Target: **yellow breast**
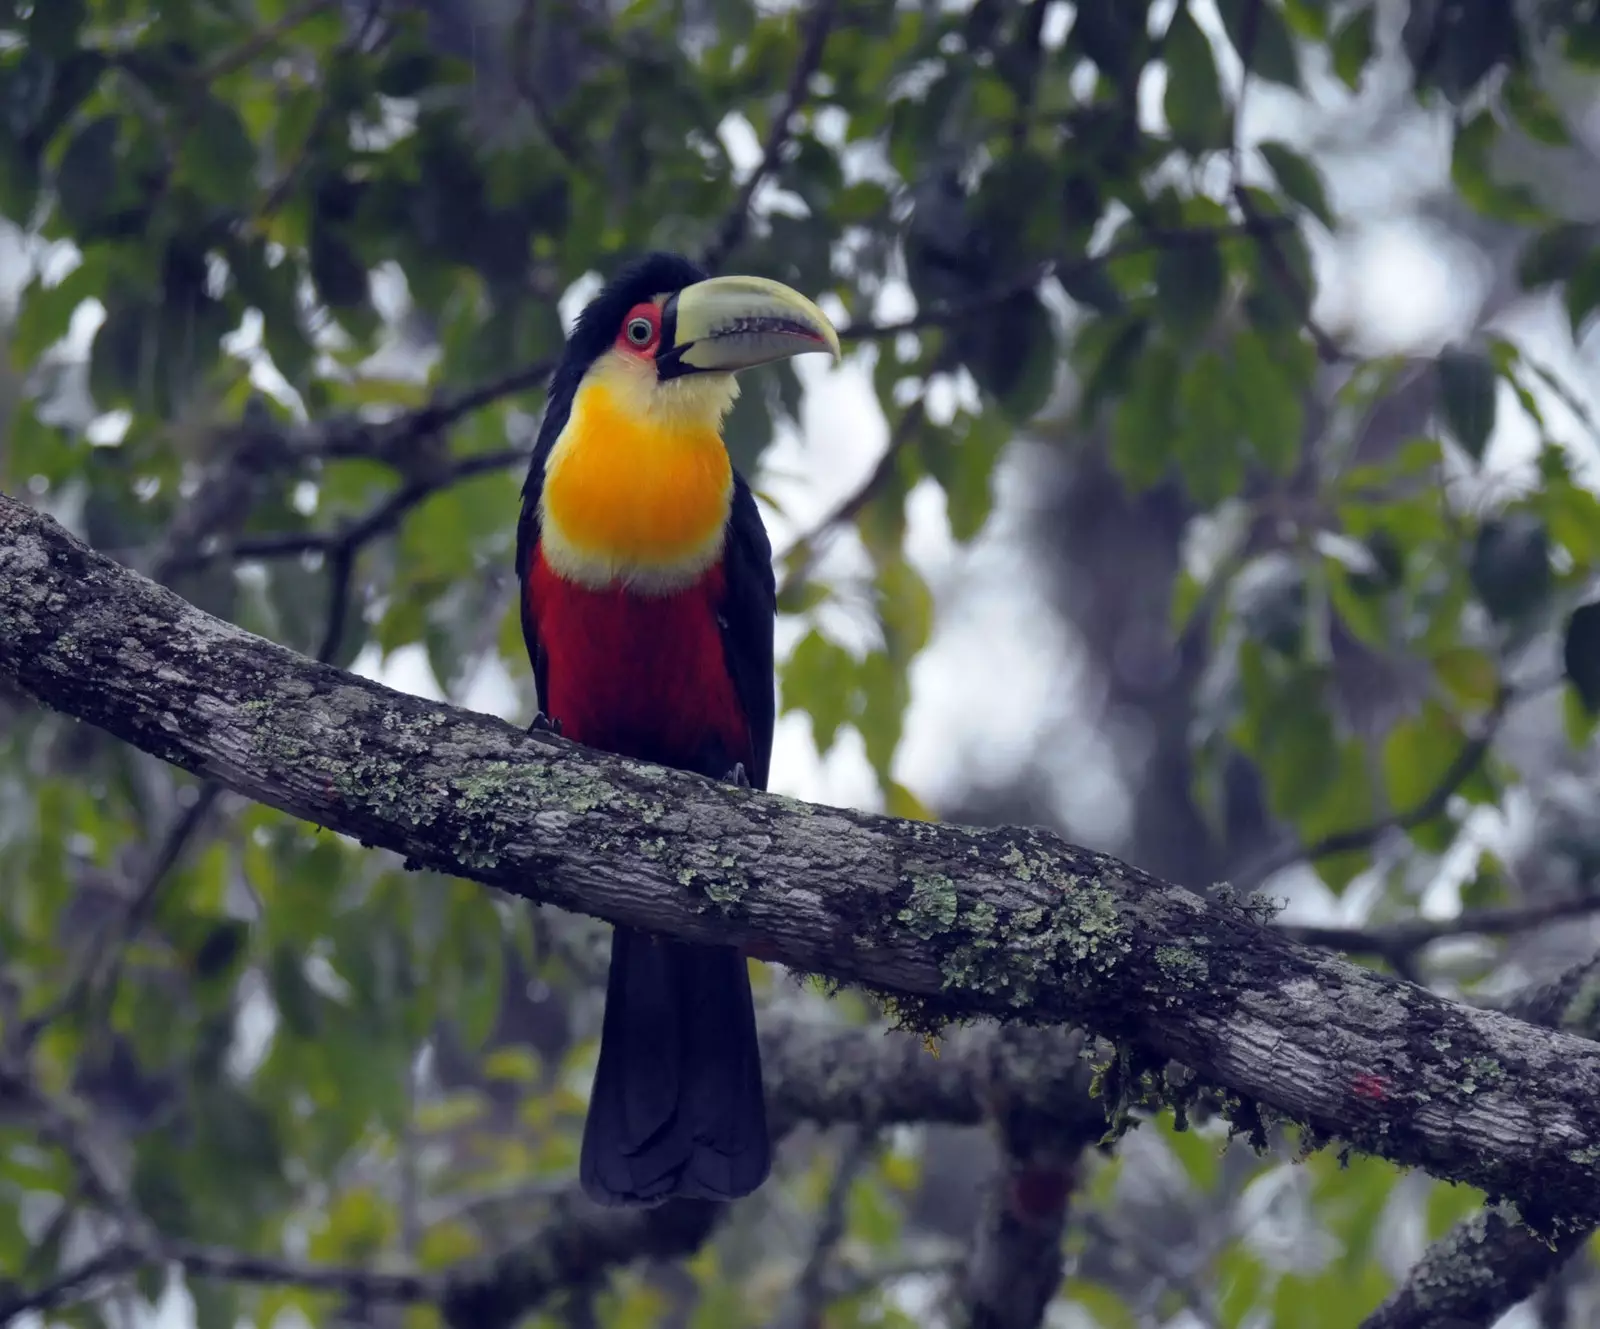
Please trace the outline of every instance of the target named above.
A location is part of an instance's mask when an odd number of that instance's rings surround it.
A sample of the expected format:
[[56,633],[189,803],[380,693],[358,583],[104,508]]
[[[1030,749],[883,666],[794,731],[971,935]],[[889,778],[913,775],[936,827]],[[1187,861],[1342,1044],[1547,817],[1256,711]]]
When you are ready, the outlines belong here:
[[569,420],[548,460],[541,502],[542,544],[546,560],[559,575],[593,588],[622,583],[641,591],[676,589],[694,580],[720,556],[732,497],[732,466],[717,428],[718,412],[641,410],[628,383],[593,374],[577,391]]

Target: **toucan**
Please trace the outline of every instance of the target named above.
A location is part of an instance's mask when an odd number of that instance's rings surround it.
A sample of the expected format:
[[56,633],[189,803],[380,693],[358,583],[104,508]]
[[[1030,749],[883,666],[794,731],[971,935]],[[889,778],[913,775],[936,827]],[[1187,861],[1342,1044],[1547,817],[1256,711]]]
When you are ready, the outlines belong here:
[[[516,551],[522,624],[539,703],[536,725],[600,750],[758,788],[767,786],[775,713],[774,655],[775,587],[770,542],[750,486],[732,465],[720,427],[738,392],[737,372],[807,352],[841,353],[838,333],[814,303],[780,282],[751,276],[711,276],[685,257],[654,252],[623,267],[577,317],[553,377],[523,493]],[[618,925],[613,935],[599,1054],[580,1149],[580,1182],[587,1195],[604,1205],[648,1205],[678,1196],[727,1202],[758,1189],[772,1163],[747,958],[735,947],[686,943]]]

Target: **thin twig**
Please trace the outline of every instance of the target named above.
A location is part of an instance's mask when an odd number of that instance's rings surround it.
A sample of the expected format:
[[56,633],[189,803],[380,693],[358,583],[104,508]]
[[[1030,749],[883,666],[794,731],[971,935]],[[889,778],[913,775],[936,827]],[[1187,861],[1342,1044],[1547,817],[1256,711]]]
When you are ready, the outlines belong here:
[[822,1206],[806,1260],[797,1278],[784,1311],[777,1321],[779,1329],[819,1329],[829,1298],[830,1289],[828,1275],[834,1251],[845,1234],[849,1193],[856,1179],[872,1160],[877,1148],[878,1134],[867,1126],[854,1130],[838,1161],[834,1176]]
[[[298,182],[312,161],[314,147],[333,123],[335,112],[333,100],[324,96],[315,112],[300,151],[279,179],[268,189],[259,214],[261,220],[269,219],[285,205]],[[369,0],[365,13],[356,29],[349,33],[338,49],[340,55],[363,51],[383,9],[382,0]]]
[[1442,938],[1473,935],[1510,935],[1532,930],[1553,922],[1600,912],[1600,895],[1513,906],[1489,907],[1464,911],[1451,919],[1412,918],[1373,928],[1283,924],[1278,929],[1300,943],[1341,950],[1349,953],[1376,955],[1391,959],[1407,956]]
[[780,158],[790,139],[792,121],[805,101],[810,82],[820,64],[836,8],[836,0],[817,0],[806,21],[802,45],[784,100],[770,127],[760,162],[741,188],[718,233],[701,257],[702,267],[714,274],[743,240],[749,226],[751,205],[758,187],[778,168]]
[[32,1292],[0,1295],[0,1324],[13,1324],[20,1316],[44,1312],[89,1300],[94,1287],[107,1280],[124,1276],[140,1262],[137,1252],[119,1243],[74,1266]]
[[1253,59],[1259,22],[1259,7],[1262,0],[1247,0],[1240,26],[1241,43],[1238,53],[1241,64],[1239,88],[1235,101],[1230,152],[1230,192],[1239,192],[1243,183],[1243,155],[1241,137],[1245,106],[1250,83],[1250,70]]
[[796,538],[778,559],[787,569],[779,585],[778,598],[781,603],[810,576],[821,554],[819,547],[830,534],[855,518],[883,489],[899,464],[899,455],[921,429],[926,417],[925,403],[921,398],[907,406],[891,433],[885,451],[870,474],[809,530]]
[[304,0],[301,4],[271,23],[253,33],[237,47],[223,54],[200,72],[199,81],[207,85],[245,67],[279,40],[307,21],[334,8],[333,0]]
[[25,1057],[45,1030],[72,1012],[93,1005],[104,1005],[119,982],[128,947],[147,921],[165,879],[182,856],[190,841],[222,791],[222,786],[210,782],[200,787],[193,801],[179,813],[155,850],[119,915],[105,924],[89,942],[75,975],[59,999],[43,1011],[24,1022],[17,1034],[14,1048]]
[[524,0],[511,29],[512,60],[511,65],[513,86],[527,104],[540,131],[569,169],[578,170],[584,165],[586,156],[581,142],[573,137],[556,119],[547,104],[534,72],[533,43],[539,15],[540,0]]
[[1235,184],[1232,195],[1244,218],[1248,230],[1259,238],[1263,255],[1274,276],[1305,309],[1302,321],[1322,361],[1327,364],[1341,364],[1349,359],[1348,355],[1310,313],[1311,296],[1289,265],[1273,236],[1275,230],[1281,229],[1281,219],[1265,217],[1256,209],[1244,185]]
[[178,566],[181,571],[225,557],[237,561],[272,561],[311,554],[332,555],[341,548],[358,548],[396,527],[407,512],[442,490],[471,478],[527,461],[529,448],[508,448],[461,458],[438,475],[405,483],[362,516],[331,532],[304,532],[245,538],[207,552],[198,552]]
[[969,297],[931,306],[905,318],[881,323],[865,321],[848,325],[838,332],[842,341],[878,341],[931,327],[945,326],[969,320],[1027,292],[1053,276],[1065,282],[1088,275],[1121,258],[1181,248],[1216,245],[1234,239],[1256,238],[1293,227],[1292,218],[1262,218],[1255,222],[1191,228],[1146,228],[1117,242],[1098,255],[1042,263]]
[[1254,890],[1276,873],[1302,861],[1313,862],[1342,853],[1371,848],[1388,832],[1411,830],[1442,814],[1458,790],[1480,767],[1516,694],[1510,686],[1502,684],[1477,736],[1467,742],[1427,796],[1406,812],[1380,818],[1370,823],[1323,837],[1306,848],[1291,844],[1269,852],[1240,875],[1235,885],[1246,892]]

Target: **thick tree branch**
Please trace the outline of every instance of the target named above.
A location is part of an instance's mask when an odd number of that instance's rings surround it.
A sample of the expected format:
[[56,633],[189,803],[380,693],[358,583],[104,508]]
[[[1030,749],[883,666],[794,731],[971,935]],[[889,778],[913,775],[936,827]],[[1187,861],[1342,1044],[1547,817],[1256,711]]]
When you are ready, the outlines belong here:
[[1042,1085],[1017,1082],[996,1098],[995,1114],[1002,1154],[983,1203],[960,1288],[966,1324],[973,1329],[1038,1329],[1056,1293],[1063,1273],[1063,1233],[1082,1155],[1104,1137],[1102,1123],[1080,1111],[1076,1120],[1064,1123],[1057,1100],[1040,1092]]
[[[1513,1209],[1491,1206],[1463,1221],[1426,1251],[1394,1294],[1363,1323],[1362,1329],[1437,1329],[1441,1326],[1489,1325],[1545,1283],[1585,1242],[1590,1233],[1580,1226],[1547,1242],[1521,1222]],[[1600,955],[1568,969],[1548,983],[1517,994],[1505,1009],[1522,1019],[1590,1038],[1600,1038]]]
[[1450,1329],[1491,1325],[1507,1310],[1534,1293],[1589,1237],[1582,1228],[1565,1233],[1551,1245],[1540,1239],[1508,1212],[1493,1208],[1481,1210],[1454,1228],[1425,1252],[1400,1289],[1362,1323],[1362,1329]]
[[1510,1198],[1537,1227],[1600,1222],[1600,1047],[1449,1001],[1294,943],[1261,924],[1258,911],[1220,895],[1214,903],[1039,831],[938,826],[798,803],[600,754],[493,719],[409,696],[307,659],[214,618],[92,550],[27,505],[0,495],[0,680],[162,758],[286,812],[403,855],[408,863],[452,872],[527,898],[672,936],[750,946],[783,963],[884,990],[931,1022],[981,1015],[1083,1026],[1133,1046],[1141,1057],[1176,1060],[1248,1102],[1284,1112],[1319,1135]]

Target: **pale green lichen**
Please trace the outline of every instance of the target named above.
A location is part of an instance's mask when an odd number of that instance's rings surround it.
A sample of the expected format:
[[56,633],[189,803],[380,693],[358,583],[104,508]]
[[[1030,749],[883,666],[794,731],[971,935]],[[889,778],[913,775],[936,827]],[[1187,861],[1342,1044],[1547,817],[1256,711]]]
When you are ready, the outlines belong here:
[[693,866],[686,866],[679,869],[676,875],[678,883],[685,888],[694,890],[703,900],[698,911],[703,913],[713,909],[726,917],[733,916],[743,901],[747,887],[746,878],[731,869],[736,865],[732,857],[725,857],[719,861],[719,870],[711,871]]
[[1155,960],[1163,975],[1175,990],[1183,992],[1195,991],[1204,987],[1210,980],[1209,965],[1205,957],[1191,950],[1175,945],[1162,945],[1155,949]]
[[898,912],[897,917],[913,935],[922,940],[930,940],[949,929],[957,919],[959,903],[957,888],[953,880],[941,874],[913,877],[909,902]]
[[1031,905],[1006,917],[985,901],[957,920],[959,927],[946,926],[944,931],[958,934],[941,958],[941,974],[945,987],[997,996],[1016,1009],[1032,1004],[1042,988],[1075,978],[1104,977],[1132,950],[1113,892],[1070,873],[1059,881],[1060,903],[1051,911]]
[[1033,870],[1027,855],[1016,845],[1011,845],[1000,858],[1001,865],[1006,867],[1017,880],[1030,883],[1033,879]]
[[1459,1092],[1468,1095],[1475,1094],[1480,1087],[1491,1088],[1504,1082],[1507,1077],[1504,1069],[1496,1059],[1485,1056],[1473,1056],[1466,1060],[1463,1067],[1464,1074],[1459,1083]]

